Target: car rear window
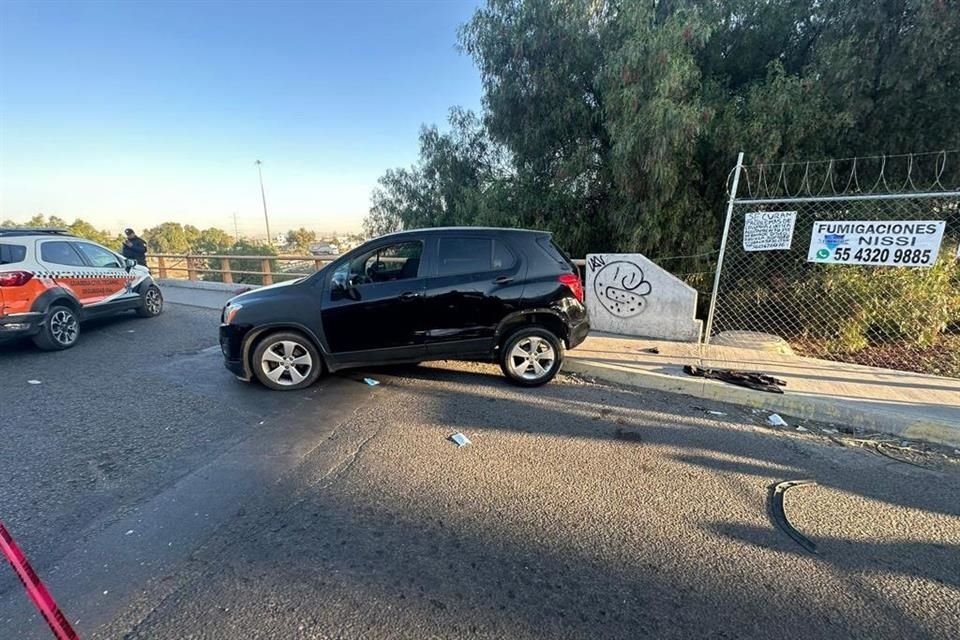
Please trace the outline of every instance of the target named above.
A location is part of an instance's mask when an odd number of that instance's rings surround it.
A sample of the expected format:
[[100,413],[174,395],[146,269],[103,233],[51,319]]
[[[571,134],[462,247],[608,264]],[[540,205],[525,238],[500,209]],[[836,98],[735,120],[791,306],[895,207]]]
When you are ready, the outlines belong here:
[[537,242],[550,257],[562,266],[576,272],[576,268],[572,261],[553,241],[551,237],[546,236],[537,239]]
[[26,256],[26,247],[21,245],[0,243],[0,265],[4,265],[18,263],[24,261]]
[[444,237],[439,239],[438,248],[438,276],[446,276],[473,273],[480,273],[510,268],[515,264],[516,258],[506,245],[494,239],[477,237]]

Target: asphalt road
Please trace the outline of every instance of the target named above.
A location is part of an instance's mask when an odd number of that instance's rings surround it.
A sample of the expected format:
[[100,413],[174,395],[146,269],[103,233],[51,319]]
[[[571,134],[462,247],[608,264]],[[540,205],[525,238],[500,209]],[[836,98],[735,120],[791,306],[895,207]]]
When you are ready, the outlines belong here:
[[[935,456],[913,459],[933,469],[904,464],[815,434],[761,427],[763,415],[671,394],[641,393],[564,378],[539,390],[515,390],[487,365],[431,365],[371,372],[383,384],[372,389],[356,381],[361,374],[329,378],[305,394],[278,394],[236,382],[222,368],[214,344],[215,311],[173,305],[157,320],[118,319],[87,331],[81,346],[60,354],[39,354],[27,348],[0,348],[1,516],[24,546],[83,637],[112,638],[811,638],[960,638],[960,472],[956,463]],[[0,638],[46,638],[15,580],[0,576]],[[808,477],[819,484],[788,491],[785,507],[792,524],[818,545],[817,555],[806,552],[773,524],[767,503],[771,484]],[[447,437],[460,430],[474,442],[459,450]]]

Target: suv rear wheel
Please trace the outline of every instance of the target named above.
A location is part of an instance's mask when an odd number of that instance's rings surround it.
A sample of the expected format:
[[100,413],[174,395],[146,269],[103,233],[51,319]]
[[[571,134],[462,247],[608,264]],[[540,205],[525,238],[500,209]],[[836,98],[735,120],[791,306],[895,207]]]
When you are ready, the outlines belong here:
[[70,307],[62,305],[54,305],[48,310],[47,319],[40,332],[33,339],[34,345],[43,350],[62,350],[72,347],[78,339],[80,330],[78,316]]
[[563,344],[555,334],[545,328],[537,326],[522,327],[510,335],[504,343],[500,353],[500,366],[507,378],[513,383],[521,386],[530,387],[543,385],[553,379],[562,365],[564,350]]
[[322,370],[322,362],[319,352],[309,339],[298,333],[290,332],[280,332],[268,335],[259,342],[254,350],[252,361],[252,368],[258,380],[266,387],[276,390],[296,390],[306,388],[315,382]]

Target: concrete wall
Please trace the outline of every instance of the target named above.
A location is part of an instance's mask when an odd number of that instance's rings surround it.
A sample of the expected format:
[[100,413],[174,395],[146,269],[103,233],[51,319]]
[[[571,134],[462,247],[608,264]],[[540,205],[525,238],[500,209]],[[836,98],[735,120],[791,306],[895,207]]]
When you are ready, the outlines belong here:
[[703,323],[695,318],[697,292],[685,283],[640,254],[589,254],[586,260],[586,302],[592,329],[609,333],[694,342],[699,342]]

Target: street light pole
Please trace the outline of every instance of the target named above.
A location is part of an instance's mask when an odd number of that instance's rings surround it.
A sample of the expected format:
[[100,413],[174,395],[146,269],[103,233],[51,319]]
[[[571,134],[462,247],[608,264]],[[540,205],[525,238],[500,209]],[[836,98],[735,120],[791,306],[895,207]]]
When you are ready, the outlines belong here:
[[261,167],[262,163],[259,159],[255,161],[255,165],[257,166],[261,191],[267,236],[267,242],[272,245],[272,236],[270,230],[269,219],[268,215],[262,176],[262,171]]

